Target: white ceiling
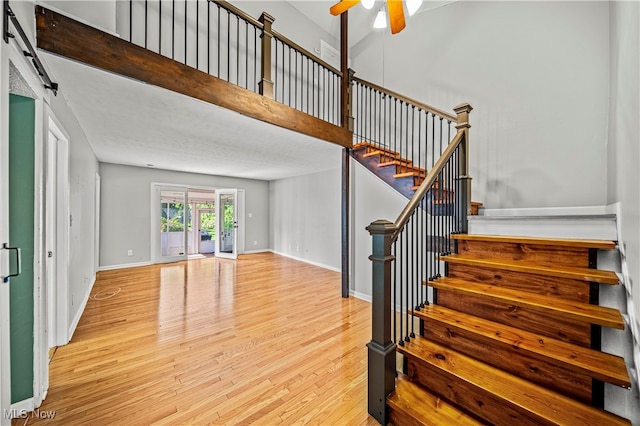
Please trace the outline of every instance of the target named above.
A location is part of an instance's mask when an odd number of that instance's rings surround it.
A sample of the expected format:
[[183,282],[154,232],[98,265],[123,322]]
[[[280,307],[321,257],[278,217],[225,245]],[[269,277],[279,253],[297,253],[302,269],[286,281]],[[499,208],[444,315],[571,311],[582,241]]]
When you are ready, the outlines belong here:
[[55,81],[59,83],[63,94],[80,124],[98,160],[104,162],[145,167],[151,163],[153,168],[265,180],[272,180],[321,171],[340,167],[341,150],[339,146],[262,122],[210,104],[154,86],[106,72],[72,61],[42,52]]

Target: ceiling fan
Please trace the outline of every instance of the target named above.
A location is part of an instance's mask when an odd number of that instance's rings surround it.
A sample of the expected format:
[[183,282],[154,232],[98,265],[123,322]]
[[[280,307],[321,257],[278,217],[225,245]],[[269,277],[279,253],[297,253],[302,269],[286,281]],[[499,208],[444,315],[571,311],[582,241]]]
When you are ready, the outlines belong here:
[[[404,29],[406,25],[405,21],[403,4],[402,0],[386,0],[388,14],[391,33],[394,34],[398,33]],[[330,13],[335,16],[337,16],[343,13],[360,2],[360,0],[343,0],[333,5],[330,9]]]

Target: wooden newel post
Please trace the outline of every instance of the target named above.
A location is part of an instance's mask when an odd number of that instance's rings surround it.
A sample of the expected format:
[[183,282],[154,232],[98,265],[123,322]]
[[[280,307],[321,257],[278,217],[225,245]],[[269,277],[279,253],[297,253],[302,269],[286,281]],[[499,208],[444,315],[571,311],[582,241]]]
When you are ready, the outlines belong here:
[[272,32],[272,25],[275,19],[270,15],[265,12],[263,12],[258,21],[263,24],[263,30],[261,36],[261,79],[258,84],[259,90],[259,94],[272,99],[274,98],[273,83],[271,73],[271,51],[272,53],[271,42],[273,37]]
[[458,226],[459,232],[468,233],[468,216],[471,212],[471,178],[469,174],[469,128],[471,127],[469,123],[469,114],[473,109],[471,105],[466,102],[455,107],[454,111],[457,115],[457,120],[456,129],[463,129],[465,133],[458,159],[459,174],[457,178],[459,182],[460,191],[456,191],[456,205],[461,206],[460,210],[461,214]]
[[395,229],[393,223],[385,220],[379,220],[370,224],[367,228],[372,237],[372,254],[369,258],[372,262],[372,340],[367,344],[368,350],[368,412],[382,425],[387,425],[389,415],[386,397],[395,389],[395,374],[396,345],[391,338],[391,285],[392,263],[395,258],[391,252],[392,239]]

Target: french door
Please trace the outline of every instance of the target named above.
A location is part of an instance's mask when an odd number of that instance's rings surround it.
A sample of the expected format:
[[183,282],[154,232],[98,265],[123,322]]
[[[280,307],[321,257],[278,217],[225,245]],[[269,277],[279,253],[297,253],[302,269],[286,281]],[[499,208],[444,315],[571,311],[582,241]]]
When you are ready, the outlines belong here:
[[237,189],[218,189],[215,193],[216,225],[217,229],[216,244],[216,257],[236,259],[238,252],[238,232]]
[[191,222],[188,216],[190,212],[188,208],[188,192],[186,187],[154,185],[152,205],[152,242],[154,257],[154,263],[166,263],[187,260],[188,254],[188,228]]

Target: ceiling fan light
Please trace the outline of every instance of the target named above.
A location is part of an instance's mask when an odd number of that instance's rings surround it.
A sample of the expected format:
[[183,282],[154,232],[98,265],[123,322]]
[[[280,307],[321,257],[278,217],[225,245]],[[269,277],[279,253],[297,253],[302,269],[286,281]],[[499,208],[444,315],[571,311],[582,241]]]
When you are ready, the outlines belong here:
[[387,27],[387,23],[386,14],[383,9],[380,9],[375,19],[373,26],[375,28],[385,28]]
[[366,9],[372,9],[374,5],[375,1],[376,0],[361,0],[361,2],[362,6]]
[[414,15],[421,6],[423,1],[424,0],[408,0],[406,1],[407,11],[409,15],[410,16]]

